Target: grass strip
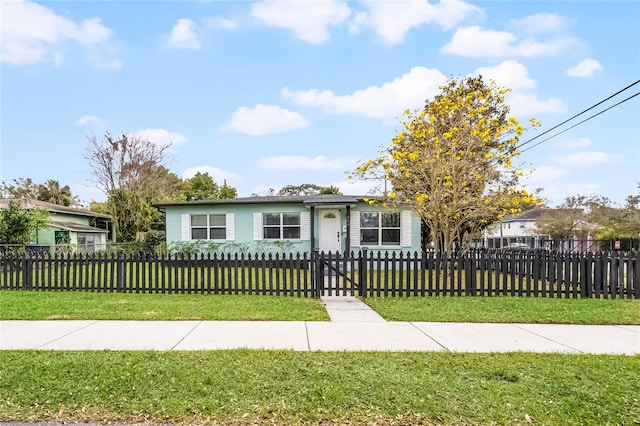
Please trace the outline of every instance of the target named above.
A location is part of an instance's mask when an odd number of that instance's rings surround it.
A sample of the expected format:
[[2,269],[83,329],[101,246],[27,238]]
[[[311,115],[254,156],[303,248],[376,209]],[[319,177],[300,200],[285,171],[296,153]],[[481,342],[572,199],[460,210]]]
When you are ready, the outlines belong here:
[[80,319],[109,320],[272,320],[325,321],[329,319],[322,302],[317,299],[276,296],[222,295],[142,294],[118,293],[10,291],[9,291],[0,291],[0,320],[57,320]]
[[576,324],[619,324],[636,325],[640,324],[640,300],[620,299],[564,299],[513,297],[422,297],[400,298],[383,297],[362,299],[366,303],[386,319],[394,321],[467,322]]
[[197,352],[86,352],[0,351],[0,363],[3,367],[0,377],[0,421],[66,421],[213,424],[217,422],[236,424],[292,424],[311,423],[334,424],[525,424],[570,425],[634,424],[640,417],[640,357],[524,353],[490,354],[340,352],[310,352],[236,350]]

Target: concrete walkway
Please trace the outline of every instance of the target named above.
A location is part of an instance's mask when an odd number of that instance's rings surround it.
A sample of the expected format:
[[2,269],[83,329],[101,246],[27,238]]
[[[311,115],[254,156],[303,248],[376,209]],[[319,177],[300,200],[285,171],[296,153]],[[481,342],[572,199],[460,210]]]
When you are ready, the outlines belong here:
[[385,322],[385,319],[359,299],[353,296],[322,296],[321,299],[324,304],[331,321],[334,322]]
[[[266,349],[286,349],[300,351],[350,351],[354,350],[409,351],[500,352],[521,351],[640,355],[640,326],[596,326],[574,325],[447,323],[419,322],[389,322],[377,320],[363,321],[334,321],[330,322],[278,321],[261,322],[257,321],[0,321],[0,349],[81,350],[210,350],[243,348]],[[330,308],[337,317],[353,314],[337,313],[340,308]]]

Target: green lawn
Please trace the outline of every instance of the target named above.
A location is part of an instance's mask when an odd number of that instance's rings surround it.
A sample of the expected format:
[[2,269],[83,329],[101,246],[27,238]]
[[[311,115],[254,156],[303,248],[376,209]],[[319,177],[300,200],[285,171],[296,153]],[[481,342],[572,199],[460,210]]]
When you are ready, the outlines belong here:
[[0,291],[0,320],[47,320],[70,319],[121,320],[274,320],[325,321],[329,319],[321,300],[301,297],[232,295],[145,294],[73,292]]
[[[327,321],[328,317],[321,300],[301,297],[232,295],[103,293],[85,292],[66,292],[0,291],[0,319],[44,320],[69,319],[184,320],[188,319],[211,320],[282,320]],[[366,298],[362,300],[387,319],[394,321],[416,321],[530,323],[615,324],[640,324],[640,300],[602,299],[561,299],[514,297],[462,297]]]
[[183,352],[110,351],[94,352],[0,351],[0,396],[0,421],[41,421],[142,422],[199,424],[221,422],[228,424],[295,424],[307,423],[338,424],[457,424],[632,425],[640,419],[640,357],[521,353],[497,354],[404,353],[253,351]]
[[559,323],[582,324],[640,324],[640,300],[618,299],[561,299],[506,296],[508,297],[454,297],[366,298],[362,300],[388,320],[399,321],[462,322],[519,323]]

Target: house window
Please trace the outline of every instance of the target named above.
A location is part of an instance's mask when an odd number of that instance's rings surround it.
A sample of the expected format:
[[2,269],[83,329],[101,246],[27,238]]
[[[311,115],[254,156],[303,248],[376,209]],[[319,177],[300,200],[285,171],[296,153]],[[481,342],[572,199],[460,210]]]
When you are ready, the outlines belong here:
[[69,244],[71,243],[70,232],[67,230],[58,230],[54,232],[55,244],[58,245]]
[[100,243],[100,238],[99,234],[89,233],[78,233],[77,236],[78,251],[81,253],[92,254],[95,252],[95,246]]
[[400,245],[401,226],[400,225],[400,212],[393,213],[360,213],[360,241],[361,245]]
[[263,213],[263,239],[300,239],[300,213]]
[[191,215],[191,239],[194,240],[226,240],[226,214],[210,214],[208,215]]

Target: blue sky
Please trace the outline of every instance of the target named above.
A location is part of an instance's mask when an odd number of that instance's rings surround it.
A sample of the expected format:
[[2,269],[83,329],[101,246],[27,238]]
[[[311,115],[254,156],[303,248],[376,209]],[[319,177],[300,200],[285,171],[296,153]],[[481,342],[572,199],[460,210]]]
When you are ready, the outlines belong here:
[[[167,167],[184,179],[201,170],[238,188],[240,197],[263,193],[290,184],[338,185],[344,193],[363,194],[372,189],[369,182],[349,183],[346,172],[353,170],[357,161],[375,156],[379,149],[390,144],[403,110],[421,107],[449,77],[481,74],[512,90],[507,100],[514,115],[525,122],[532,115],[542,122],[542,132],[640,79],[640,1],[481,2],[412,0],[353,2],[327,1],[136,1],[38,2],[1,1],[1,90],[0,179],[32,178],[36,183],[55,178],[86,201],[105,199],[93,184],[83,157],[87,135],[134,133],[158,143],[172,142]],[[620,202],[635,191],[640,178],[640,97],[636,97],[585,123],[521,154],[525,169],[535,168],[527,184],[531,188],[541,187],[551,206],[574,194],[599,194]],[[640,83],[592,112],[597,111],[640,91]],[[522,141],[537,135],[529,132]]]

